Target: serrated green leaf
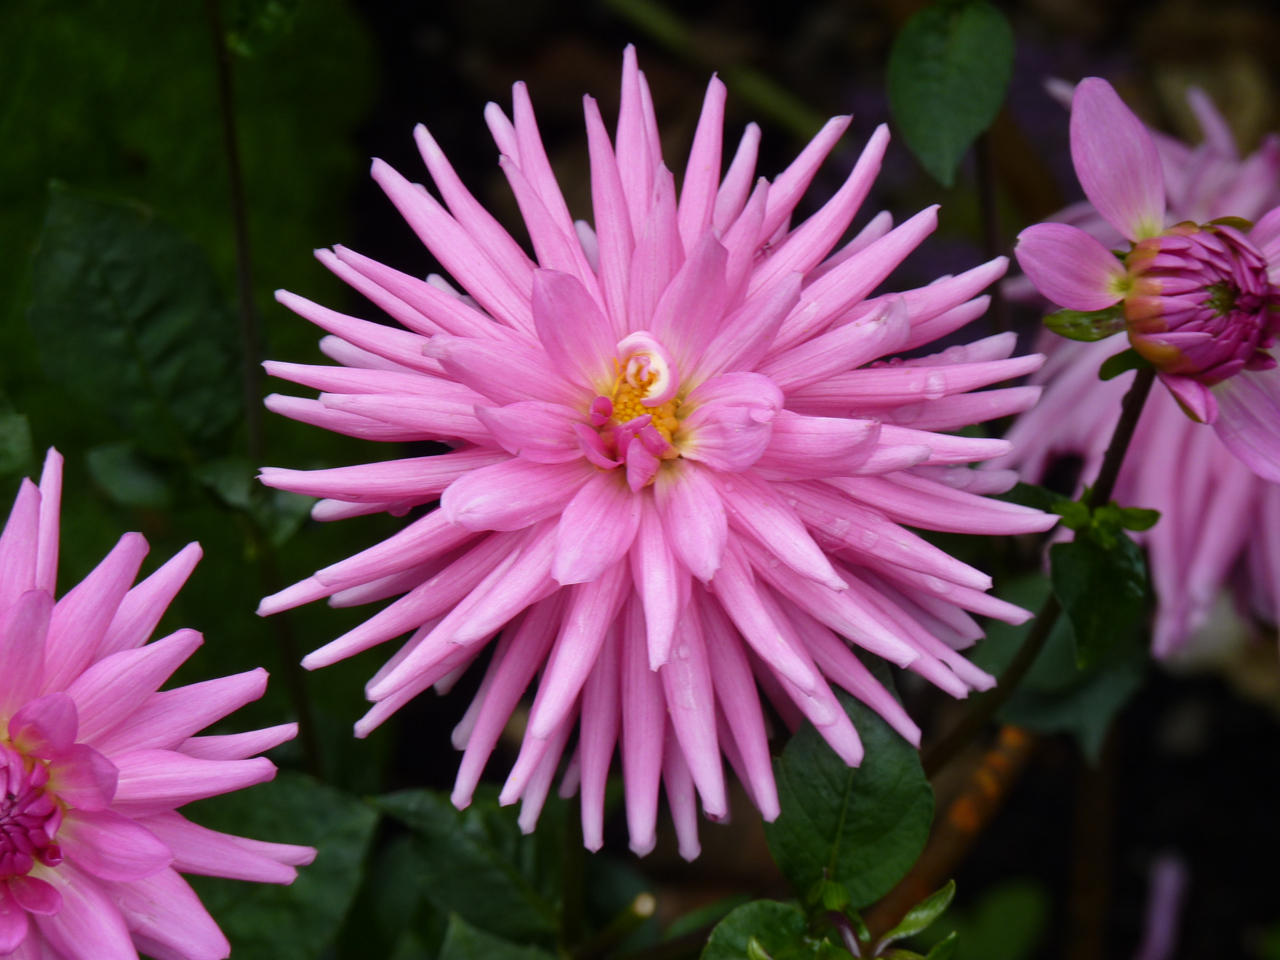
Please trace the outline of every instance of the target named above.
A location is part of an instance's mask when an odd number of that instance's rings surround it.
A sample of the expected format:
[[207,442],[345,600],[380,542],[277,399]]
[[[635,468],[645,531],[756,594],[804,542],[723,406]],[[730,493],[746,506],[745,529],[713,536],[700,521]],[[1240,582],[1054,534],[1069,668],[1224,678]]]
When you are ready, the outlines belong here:
[[[771,852],[795,890],[804,895],[824,878],[843,884],[855,909],[871,904],[891,888],[912,865],[927,839],[933,813],[933,793],[922,770],[918,753],[871,710],[841,691],[836,692],[858,731],[867,754],[861,768],[848,768],[808,722],[791,740],[781,756],[774,761],[782,814],[764,828]],[[879,680],[892,690],[892,682],[881,662],[873,665]]]
[[131,442],[102,444],[89,450],[86,459],[90,474],[99,485],[115,502],[124,506],[157,509],[168,506],[171,499],[171,492],[163,475],[139,455]]
[[1073,542],[1054,544],[1050,549],[1051,575],[1054,589],[1071,624],[1076,643],[1077,664],[1083,668],[1096,664],[1134,630],[1144,610],[1147,580],[1145,560],[1137,545],[1124,533],[1116,533],[1114,547],[1110,549],[1087,537],[1077,537]]
[[1131,347],[1107,359],[1101,366],[1099,370],[1099,380],[1108,381],[1130,370],[1146,369],[1151,367],[1151,363]]
[[553,896],[559,885],[548,869],[547,856],[538,864],[538,834],[525,838],[518,829],[516,808],[498,806],[494,790],[480,789],[467,810],[457,811],[445,796],[428,790],[407,790],[377,798],[377,807],[406,824],[413,831],[424,867],[422,882],[424,893],[440,910],[455,912],[470,923],[513,941],[551,943],[558,930],[558,911]]
[[476,929],[456,914],[452,914],[437,960],[556,960],[554,955],[538,947],[521,945]]
[[1000,109],[1013,73],[1014,34],[1004,15],[986,0],[951,0],[926,7],[911,19],[896,38],[889,56],[887,86],[892,113],[905,141],[929,173],[946,186],[951,186],[959,162],[976,137],[990,126]]
[[884,945],[916,935],[930,926],[948,908],[955,896],[955,883],[952,879],[943,887],[913,907],[898,925],[884,935],[880,942]]
[[315,846],[319,852],[314,864],[300,868],[298,878],[289,886],[254,884],[209,877],[189,877],[191,883],[230,940],[236,960],[314,960],[332,942],[360,885],[362,868],[378,814],[361,801],[297,772],[281,771],[274,781],[184,807],[191,819],[210,828],[257,839]]
[[87,402],[101,407],[143,449],[154,456],[189,459],[193,449],[218,447],[243,411],[236,325],[202,249],[140,205],[100,200],[55,186],[32,266],[32,293],[28,317],[39,346],[43,366],[52,379]]
[[1044,319],[1045,326],[1064,338],[1086,342],[1095,342],[1108,338],[1126,329],[1122,306],[1118,304],[1101,310],[1085,312],[1065,309],[1047,315]]

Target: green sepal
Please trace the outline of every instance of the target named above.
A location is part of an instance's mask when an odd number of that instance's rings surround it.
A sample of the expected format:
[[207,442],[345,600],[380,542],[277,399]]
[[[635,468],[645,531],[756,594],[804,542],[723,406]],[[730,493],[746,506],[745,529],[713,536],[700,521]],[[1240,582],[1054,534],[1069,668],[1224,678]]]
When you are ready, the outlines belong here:
[[1105,339],[1125,330],[1122,304],[1117,304],[1101,310],[1085,312],[1066,309],[1060,310],[1045,317],[1044,322],[1049,329],[1063,337],[1079,341],[1092,342]]
[[1153,364],[1131,347],[1107,359],[1100,367],[1098,376],[1101,381],[1108,381],[1130,370],[1149,369]]
[[1254,228],[1254,223],[1244,218],[1233,216],[1224,216],[1210,221],[1205,225],[1210,226],[1229,226],[1243,233],[1247,233]]
[[916,935],[931,925],[950,905],[955,895],[956,887],[953,879],[944,886],[914,906],[897,926],[884,935],[880,942],[882,947],[896,941]]
[[823,878],[816,882],[810,889],[806,899],[810,908],[844,912],[850,903],[849,893],[843,883]]

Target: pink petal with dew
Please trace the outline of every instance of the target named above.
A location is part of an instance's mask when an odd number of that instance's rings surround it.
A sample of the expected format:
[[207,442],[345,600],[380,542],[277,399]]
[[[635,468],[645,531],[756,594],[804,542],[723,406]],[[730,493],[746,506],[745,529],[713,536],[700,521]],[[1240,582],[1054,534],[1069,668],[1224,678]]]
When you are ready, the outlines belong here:
[[37,866],[32,875],[55,887],[62,899],[62,906],[55,915],[35,916],[38,928],[62,960],[137,960],[137,954],[124,918],[98,882],[65,862],[54,870]]
[[54,603],[51,595],[43,590],[31,590],[21,595],[0,616],[0,718],[9,716],[38,695],[43,683],[46,638]]
[[0,609],[7,609],[23,594],[36,588],[36,573],[39,539],[39,525],[42,503],[41,495],[35,484],[24,478],[21,483],[7,522],[0,536]]
[[76,702],[65,693],[58,692],[29,702],[14,714],[8,725],[8,735],[13,745],[25,754],[47,760],[63,756],[71,748],[77,737],[78,721]]
[[685,171],[679,204],[679,223],[681,239],[686,250],[691,250],[712,222],[716,201],[721,170],[724,116],[727,89],[719,77],[713,77],[708,85]]
[[131,589],[120,604],[96,653],[96,659],[100,660],[115,652],[140,646],[148,640],[173,599],[186,581],[203,554],[199,543],[190,543],[144,581]]
[[816,267],[805,274],[806,283],[817,279],[889,232],[893,227],[893,218],[891,212],[882,210],[864,226],[854,238],[824,260]]
[[905,346],[911,332],[908,309],[904,298],[896,297],[880,305],[874,314],[819,335],[782,353],[769,357],[760,368],[760,373],[770,378],[785,393],[789,394],[829,378],[835,374],[862,366],[883,356],[897,352]]
[[703,624],[703,632],[717,702],[723,712],[739,755],[742,780],[748,784],[753,800],[767,823],[775,820],[780,810],[769,751],[766,726],[750,664],[737,632],[716,600],[704,590],[699,590],[696,605]]
[[442,495],[440,508],[446,520],[475,531],[488,530],[512,531],[522,529],[560,513],[581,487],[598,472],[580,460],[561,464],[539,464],[519,458],[473,471],[453,483]]
[[641,502],[617,472],[597,472],[576,494],[564,508],[556,538],[556,554],[551,575],[563,585],[593,581],[625,556],[635,536],[641,513]]
[[8,884],[0,884],[0,955],[7,956],[17,950],[29,936],[29,922],[27,912],[17,903],[9,889]]
[[771,423],[783,408],[783,394],[771,380],[758,374],[734,371],[706,381],[693,390],[685,400],[684,409],[693,411],[685,416],[676,436],[681,453],[685,458],[697,461],[718,472],[739,473],[749,468],[768,448],[772,433]]
[[231,955],[230,944],[188,883],[174,869],[166,869],[148,878],[127,883],[109,882],[103,884],[104,890],[123,916],[140,951],[158,958],[174,957],[184,960],[224,960]]
[[720,332],[704,352],[695,373],[689,378],[695,382],[716,377],[730,371],[753,370],[767,352],[781,324],[798,302],[802,278],[799,273],[791,273],[784,276],[765,291],[754,297],[723,321]]
[[66,856],[84,871],[101,880],[130,881],[152,876],[170,865],[174,858],[169,848],[144,826],[129,818],[109,810],[93,811],[72,810],[67,812],[57,838]]
[[39,486],[41,496],[35,578],[35,587],[55,595],[59,547],[61,493],[63,476],[63,457],[51,446],[46,455]]
[[[582,424],[585,418],[578,410],[563,405],[538,401],[523,401],[502,407],[476,406],[476,415],[489,431],[493,438],[507,452],[531,461],[545,463],[560,463],[580,458],[582,454],[574,424]],[[435,457],[422,458],[428,461]]]
[[645,614],[650,667],[655,670],[668,660],[676,623],[688,602],[690,573],[676,560],[663,525],[653,494],[642,494],[639,501],[642,514],[630,555],[633,580]]
[[1098,241],[1080,229],[1066,224],[1043,223],[1030,226],[1019,235],[1015,253],[1022,268],[1041,293],[1053,303],[1073,310],[1088,311],[1100,310],[1118,303],[1122,298],[1126,272],[1120,261]]
[[81,810],[94,811],[106,809],[112,802],[118,790],[118,768],[114,763],[97,750],[85,744],[75,744],[49,763],[49,789],[64,801]]
[[149,549],[146,540],[139,533],[127,533],[91,573],[57,603],[51,616],[47,643],[45,691],[63,689],[91,663],[122,601],[129,590]]
[[690,608],[678,622],[671,656],[660,670],[670,721],[702,800],[704,812],[712,820],[725,819],[729,812],[716,727],[714,691],[708,656],[700,618]]
[[193,801],[237,790],[273,779],[276,773],[276,766],[264,758],[234,761],[217,761],[196,759],[171,750],[146,749],[115,756],[119,772],[119,783],[112,806],[115,811],[131,816],[141,816],[175,808]]
[[203,637],[195,630],[183,629],[165,638],[139,648],[124,650],[98,661],[73,682],[67,691],[79,713],[79,739],[86,742],[95,742],[127,718],[151,695],[203,644]]
[[881,425],[878,421],[867,419],[808,417],[783,409],[774,421],[769,446],[755,465],[755,469],[771,481],[811,479],[835,476],[846,476],[867,461],[880,441]]
[[710,581],[720,566],[728,535],[726,510],[708,471],[696,463],[680,460],[670,464],[658,474],[654,487],[656,507],[662,518],[667,540],[678,560],[696,577],[704,582]]
[[1160,373],[1160,379],[1179,403],[1185,413],[1198,423],[1205,424],[1213,424],[1217,422],[1220,408],[1214,392],[1200,382],[1189,377]]
[[1218,436],[1229,450],[1258,476],[1273,483],[1280,483],[1280,368],[1259,372],[1245,371],[1218,385],[1213,389],[1219,408],[1219,417],[1214,425]]
[[1091,76],[1077,84],[1073,100],[1070,127],[1071,152],[1077,175],[1087,197],[1102,216],[1131,242],[1157,235],[1164,229],[1165,200],[1163,175],[1158,152],[1145,126],[1121,100],[1108,82]]
[[584,844],[589,850],[598,851],[603,845],[605,802],[608,777],[620,729],[620,624],[615,617],[583,689],[578,753],[581,771],[581,814]]
[[210,830],[190,822],[176,812],[164,812],[138,821],[170,848],[174,855],[173,868],[183,873],[222,877],[258,882],[289,884],[297,877],[294,865],[307,865],[317,856],[314,848],[254,841]]

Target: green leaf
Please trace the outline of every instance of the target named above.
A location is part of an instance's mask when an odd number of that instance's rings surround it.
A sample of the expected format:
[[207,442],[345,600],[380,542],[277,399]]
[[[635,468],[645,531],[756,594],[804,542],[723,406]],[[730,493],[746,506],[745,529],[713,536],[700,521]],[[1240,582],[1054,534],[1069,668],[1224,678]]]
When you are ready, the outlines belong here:
[[50,377],[88,403],[101,408],[147,452],[160,457],[189,457],[191,448],[217,446],[243,412],[236,328],[205,254],[194,243],[141,206],[95,199],[55,185],[32,267],[32,294],[28,317],[39,346],[43,366]]
[[33,467],[34,455],[31,428],[26,416],[10,411],[0,412],[0,478],[26,474]]
[[[1082,670],[1076,662],[1074,637],[1069,618],[1060,617],[1035,665],[998,716],[1001,721],[1044,733],[1069,733],[1077,740],[1085,756],[1096,762],[1112,719],[1140,686],[1150,661],[1143,644],[1141,629],[1135,629],[1098,664]],[[970,657],[984,670],[999,675],[1015,655],[1030,628],[1031,622],[1016,626],[988,620],[986,639],[976,647]],[[1051,590],[1049,580],[1039,573],[1000,583],[995,592],[1000,598],[1028,609],[1039,609]]]
[[554,955],[537,947],[520,945],[496,936],[477,930],[456,914],[451,914],[444,941],[437,960],[555,960]]
[[675,939],[689,934],[720,921],[735,909],[751,900],[747,894],[735,894],[721,899],[683,915],[672,922],[662,935],[662,941]]
[[228,0],[223,9],[228,48],[241,56],[250,57],[260,54],[272,48],[292,31],[302,5],[302,0]]
[[1119,523],[1125,529],[1137,532],[1141,532],[1152,528],[1158,521],[1161,515],[1159,511],[1151,509],[1135,508],[1120,508],[1119,513]]
[[1087,537],[1078,537],[1072,542],[1055,544],[1050,548],[1051,572],[1053,587],[1071,624],[1076,643],[1077,663],[1084,668],[1099,662],[1120,642],[1132,632],[1144,610],[1147,582],[1145,561],[1138,546],[1124,533],[1116,533],[1114,548],[1110,549]]
[[[853,908],[861,909],[887,892],[910,868],[927,840],[933,813],[933,794],[922,769],[917,751],[892,730],[877,714],[840,690],[836,692],[865,745],[866,755],[861,768],[848,768],[808,722],[791,740],[774,765],[782,813],[774,823],[764,825],[770,851],[795,890],[803,896],[824,878],[844,885]],[[892,682],[882,662],[872,665],[880,681],[892,690]]]
[[959,934],[953,931],[947,937],[935,944],[926,956],[925,960],[949,960],[955,954],[959,940]]
[[1099,370],[1099,380],[1108,381],[1130,370],[1146,369],[1151,367],[1151,363],[1131,347],[1105,360]]
[[767,957],[771,960],[849,960],[851,954],[827,940],[811,938],[807,934],[808,925],[803,913],[796,907],[770,900],[759,900],[737,907],[711,933],[700,960],[742,960],[746,957]]
[[943,887],[913,907],[898,925],[884,935],[880,942],[884,945],[916,935],[927,928],[944,913],[951,903],[955,894],[955,883],[953,879]]
[[1064,309],[1048,315],[1043,319],[1046,327],[1065,338],[1086,342],[1093,342],[1105,339],[1125,330],[1125,323],[1122,306],[1118,304],[1101,310],[1086,312]]
[[494,789],[481,789],[467,810],[457,811],[445,796],[428,790],[407,790],[381,797],[375,802],[386,813],[405,823],[413,831],[423,866],[421,881],[425,895],[442,911],[455,912],[472,924],[514,941],[551,943],[558,930],[557,879],[550,869],[559,852],[539,849],[538,834],[525,838],[518,829],[516,807],[499,807]]
[[237,457],[228,457],[200,464],[196,469],[196,476],[227,505],[248,514],[269,537],[276,548],[282,545],[298,532],[316,499],[291,492],[267,489],[254,480],[255,471],[248,461]]
[[282,771],[273,781],[192,805],[182,811],[205,827],[263,840],[315,846],[319,852],[314,864],[299,869],[299,877],[289,886],[254,884],[209,877],[190,877],[191,883],[230,940],[236,960],[314,960],[333,940],[361,883],[362,867],[377,818],[375,811],[356,798],[326,786],[299,772]]
[[997,499],[1050,512],[1056,512],[1055,507],[1061,502],[1065,501],[1070,502],[1069,498],[1043,487],[1019,482],[1010,490],[1003,494],[993,495],[992,499]]
[[86,457],[90,475],[115,502],[124,506],[162,510],[170,504],[171,493],[164,477],[139,455],[131,442],[118,442],[99,445],[89,450]]
[[1013,72],[1014,34],[1004,15],[987,0],[945,0],[920,10],[904,27],[893,44],[888,63],[887,86],[891,109],[902,137],[929,173],[944,185],[951,186],[961,158],[976,138],[992,124],[1003,102]]

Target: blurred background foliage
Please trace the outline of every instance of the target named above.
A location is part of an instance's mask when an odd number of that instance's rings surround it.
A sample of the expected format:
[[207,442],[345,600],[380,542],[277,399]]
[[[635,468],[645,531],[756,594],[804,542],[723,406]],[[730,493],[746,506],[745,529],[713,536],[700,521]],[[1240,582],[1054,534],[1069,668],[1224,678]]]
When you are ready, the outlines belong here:
[[[279,781],[199,806],[196,817],[259,837],[321,845],[323,857],[288,890],[204,880],[198,887],[244,958],[546,958],[556,945],[535,918],[574,909],[596,937],[643,892],[657,893],[657,914],[614,938],[615,952],[685,942],[752,896],[790,897],[759,823],[739,791],[732,826],[703,826],[703,856],[691,866],[678,860],[668,824],[655,854],[636,862],[612,820],[604,856],[586,858],[587,903],[565,906],[555,872],[575,842],[566,805],[552,798],[535,838],[520,839],[512,811],[485,800],[455,815],[436,791],[450,785],[457,761],[447,738],[477,681],[465,677],[449,698],[426,694],[366,742],[349,736],[378,652],[304,678],[293,666],[299,653],[339,635],[363,614],[317,606],[264,622],[252,614],[260,596],[383,537],[402,522],[385,516],[322,525],[306,518],[306,504],[267,496],[253,486],[241,386],[235,231],[208,6],[197,0],[0,0],[0,480],[8,497],[50,444],[67,455],[61,589],[79,581],[126,530],[141,530],[153,546],[146,572],[195,539],[206,556],[161,627],[202,629],[208,642],[177,678],[185,682],[266,665],[274,677],[268,696],[232,717],[228,731],[305,716],[312,735],[278,750]],[[425,121],[470,186],[519,238],[523,231],[481,116],[487,99],[507,103],[512,81],[528,81],[554,166],[575,217],[591,218],[581,94],[616,115],[620,48],[635,41],[652,86],[668,158],[684,158],[711,69],[730,82],[728,136],[753,119],[765,126],[762,173],[780,170],[821,117],[853,112],[852,131],[805,201],[812,210],[833,191],[873,128],[891,118],[884,84],[891,42],[922,2],[911,0],[372,0],[223,0],[221,37],[231,61],[257,312],[266,357],[318,363],[317,331],[273,303],[279,286],[372,320],[379,314],[320,268],[310,251],[339,241],[419,276],[436,267],[364,172],[372,155],[420,178],[411,125]],[[1060,639],[1004,717],[1047,736],[1026,777],[960,874],[958,903],[930,942],[957,928],[964,960],[1084,959],[1067,931],[1089,909],[1120,957],[1138,940],[1151,855],[1176,846],[1192,865],[1182,956],[1278,956],[1275,798],[1280,791],[1280,676],[1273,643],[1250,643],[1225,608],[1183,674],[1147,671],[1128,648],[1105,678],[1077,671]],[[1066,150],[1066,114],[1042,89],[1045,77],[1107,76],[1150,123],[1195,142],[1200,136],[1183,96],[1193,82],[1213,95],[1246,151],[1280,122],[1280,12],[1268,0],[1009,0],[999,3],[1017,40],[1012,84],[990,132],[1002,242],[1079,195]],[[898,217],[941,201],[940,228],[886,285],[904,287],[977,264],[988,247],[971,153],[947,188],[922,169],[896,133],[882,176],[853,230],[883,208]],[[331,466],[413,454],[402,447],[364,443],[267,416],[264,462],[289,467]],[[1080,814],[1096,768],[1106,771],[1109,871],[1081,886],[1078,851],[1091,842]],[[947,548],[998,574],[1028,566],[1036,545],[947,541]],[[927,730],[946,724],[955,707],[906,680],[902,696]],[[526,930],[484,901],[501,894],[534,919]],[[490,768],[499,781],[521,735],[518,718]],[[464,897],[450,883],[474,868],[492,880]],[[977,655],[1000,664],[1016,639],[1004,632]],[[1009,596],[1044,593],[1043,580],[1008,583]],[[1014,315],[1028,342],[1037,317]],[[956,785],[935,782],[940,806]]]

